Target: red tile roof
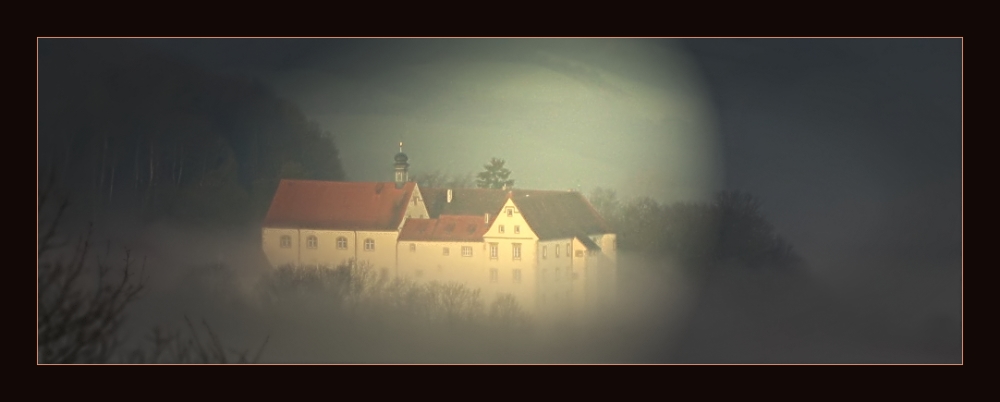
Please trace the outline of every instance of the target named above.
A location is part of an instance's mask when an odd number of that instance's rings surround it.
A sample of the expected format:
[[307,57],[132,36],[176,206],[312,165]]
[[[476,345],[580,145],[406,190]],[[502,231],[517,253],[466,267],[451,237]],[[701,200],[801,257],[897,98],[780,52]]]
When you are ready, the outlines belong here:
[[394,182],[338,182],[303,180],[281,180],[264,222],[264,227],[281,228],[303,228],[337,230],[359,230],[392,231],[396,230],[403,218],[406,204],[409,200],[415,186],[413,182],[406,183],[401,189],[397,189]]
[[466,242],[482,242],[484,233],[489,229],[483,216],[464,216],[442,215],[437,219],[408,219],[404,225],[399,236],[399,241],[443,241]]

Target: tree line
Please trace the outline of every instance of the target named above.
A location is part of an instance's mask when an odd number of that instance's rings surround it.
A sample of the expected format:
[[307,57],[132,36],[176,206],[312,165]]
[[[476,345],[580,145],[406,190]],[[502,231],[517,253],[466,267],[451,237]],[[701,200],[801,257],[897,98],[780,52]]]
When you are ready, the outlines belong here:
[[50,172],[60,176],[59,186],[73,193],[74,201],[96,216],[103,211],[132,211],[146,217],[171,216],[185,220],[242,223],[263,215],[280,178],[300,178],[340,180],[346,178],[332,137],[306,118],[296,105],[277,97],[268,87],[251,79],[212,74],[131,42],[117,41],[50,40],[39,43],[39,172],[43,176]]
[[732,263],[751,268],[767,268],[790,269],[799,267],[803,262],[790,243],[778,233],[762,212],[760,200],[748,193],[737,191],[721,191],[709,202],[681,202],[670,204],[662,204],[648,197],[640,197],[626,201],[619,200],[615,191],[607,188],[597,188],[589,195],[590,202],[617,234],[618,246],[621,250],[642,252],[647,254],[674,257],[689,267],[717,266]]

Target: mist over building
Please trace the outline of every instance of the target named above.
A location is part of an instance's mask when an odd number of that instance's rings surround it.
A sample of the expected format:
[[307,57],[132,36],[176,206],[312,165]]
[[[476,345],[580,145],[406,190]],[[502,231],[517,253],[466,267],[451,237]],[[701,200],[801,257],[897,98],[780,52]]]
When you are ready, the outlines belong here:
[[583,195],[576,191],[528,190],[509,188],[420,188],[417,183],[408,180],[408,157],[401,149],[394,157],[394,182],[341,182],[282,179],[263,224],[262,246],[272,266],[350,266],[363,263],[385,277],[419,281],[453,282],[481,290],[488,301],[505,294],[512,295],[531,312],[545,312],[581,310],[610,302],[614,295],[616,271],[616,237],[611,228]]

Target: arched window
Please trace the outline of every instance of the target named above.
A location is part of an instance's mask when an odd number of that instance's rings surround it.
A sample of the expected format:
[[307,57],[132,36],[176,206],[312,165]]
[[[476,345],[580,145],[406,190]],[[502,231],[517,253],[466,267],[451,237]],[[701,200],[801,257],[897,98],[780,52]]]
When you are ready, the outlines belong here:
[[307,237],[307,248],[312,249],[316,249],[318,245],[318,240],[316,236],[311,235]]
[[291,237],[288,235],[284,235],[280,237],[280,247],[283,248],[290,248],[291,246]]
[[364,249],[367,251],[374,251],[375,247],[375,240],[369,238],[364,240]]
[[340,249],[347,249],[348,244],[347,243],[347,238],[342,236],[337,238],[337,248]]

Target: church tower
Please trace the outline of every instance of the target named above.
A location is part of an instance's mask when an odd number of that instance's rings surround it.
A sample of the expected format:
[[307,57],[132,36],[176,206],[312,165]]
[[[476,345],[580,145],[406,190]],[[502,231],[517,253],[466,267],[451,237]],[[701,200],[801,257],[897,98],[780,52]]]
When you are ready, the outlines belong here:
[[394,166],[395,170],[395,180],[396,188],[402,188],[408,180],[408,156],[402,152],[402,141],[399,144],[399,153],[395,155],[395,162]]

